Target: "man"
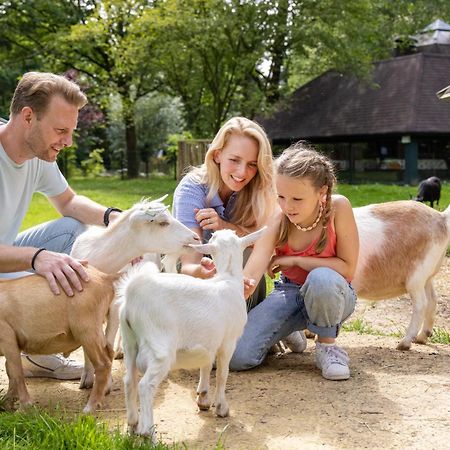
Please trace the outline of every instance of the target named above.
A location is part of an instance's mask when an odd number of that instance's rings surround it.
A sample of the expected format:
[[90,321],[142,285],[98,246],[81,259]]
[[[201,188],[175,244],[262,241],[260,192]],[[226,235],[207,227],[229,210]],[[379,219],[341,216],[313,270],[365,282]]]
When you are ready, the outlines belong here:
[[[83,196],[77,195],[70,187],[58,168],[56,161],[59,152],[72,145],[72,137],[77,124],[79,110],[86,104],[87,100],[78,85],[61,76],[49,73],[30,72],[25,74],[17,86],[10,106],[10,120],[5,124],[0,123],[0,209],[2,213],[0,224],[0,278],[11,278],[26,275],[32,271],[46,278],[53,293],[58,296],[61,288],[70,296],[83,289],[81,281],[88,281],[88,275],[84,268],[86,261],[80,261],[69,256],[75,238],[84,230],[85,224],[107,225],[120,212],[114,208],[107,208]],[[76,379],[81,376],[82,365],[56,355],[22,356],[25,376],[42,376],[61,379]],[[34,192],[43,192],[63,217],[37,226],[18,234],[23,219],[27,211]]]

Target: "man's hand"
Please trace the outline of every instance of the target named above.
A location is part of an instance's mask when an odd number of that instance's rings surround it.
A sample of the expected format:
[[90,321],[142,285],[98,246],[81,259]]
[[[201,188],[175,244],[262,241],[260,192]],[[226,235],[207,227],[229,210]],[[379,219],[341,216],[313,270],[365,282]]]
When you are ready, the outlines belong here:
[[69,297],[74,295],[72,286],[80,293],[83,289],[80,279],[86,282],[89,281],[89,277],[84,267],[89,263],[85,260],[77,260],[68,255],[45,250],[39,253],[34,261],[35,273],[46,278],[49,284],[51,291],[56,295],[60,295],[60,290],[57,283],[58,282]]

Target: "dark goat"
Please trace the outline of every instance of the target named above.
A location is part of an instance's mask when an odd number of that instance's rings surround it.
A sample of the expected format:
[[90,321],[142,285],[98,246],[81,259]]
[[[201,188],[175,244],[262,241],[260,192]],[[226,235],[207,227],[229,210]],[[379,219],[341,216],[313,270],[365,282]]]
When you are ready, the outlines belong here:
[[441,180],[437,177],[433,176],[424,180],[419,184],[419,188],[417,197],[413,199],[420,202],[430,202],[430,206],[433,207],[434,200],[438,205],[441,193]]

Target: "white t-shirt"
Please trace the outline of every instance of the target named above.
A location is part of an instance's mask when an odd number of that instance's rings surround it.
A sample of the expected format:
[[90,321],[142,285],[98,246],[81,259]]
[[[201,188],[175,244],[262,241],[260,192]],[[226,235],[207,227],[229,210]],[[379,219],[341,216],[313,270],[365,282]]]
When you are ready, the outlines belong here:
[[51,163],[34,158],[21,164],[17,164],[9,158],[1,144],[0,145],[0,244],[12,245],[19,232],[21,224],[30,204],[34,192],[39,192],[49,197],[55,196],[62,193],[67,189],[68,185],[67,181],[61,173],[56,163]]

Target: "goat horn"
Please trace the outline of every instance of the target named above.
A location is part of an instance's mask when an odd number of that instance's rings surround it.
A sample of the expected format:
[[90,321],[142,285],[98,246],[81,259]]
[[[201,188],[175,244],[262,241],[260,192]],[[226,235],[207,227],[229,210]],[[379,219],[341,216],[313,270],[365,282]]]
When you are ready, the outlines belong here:
[[153,219],[154,219],[165,211],[168,210],[169,206],[165,206],[163,207],[155,208],[149,207],[145,212],[145,214],[149,216]]
[[168,196],[168,194],[165,194],[165,195],[155,200],[152,200],[152,202],[163,202]]

